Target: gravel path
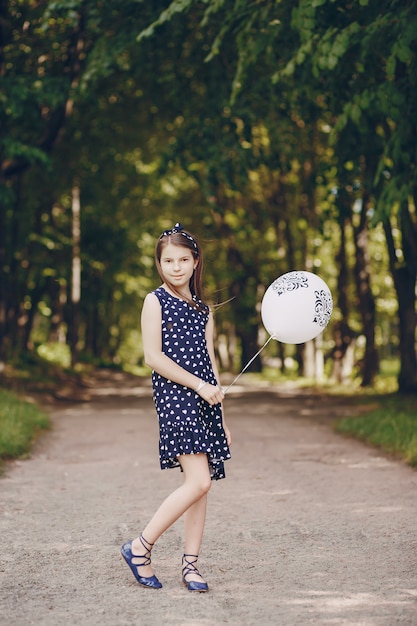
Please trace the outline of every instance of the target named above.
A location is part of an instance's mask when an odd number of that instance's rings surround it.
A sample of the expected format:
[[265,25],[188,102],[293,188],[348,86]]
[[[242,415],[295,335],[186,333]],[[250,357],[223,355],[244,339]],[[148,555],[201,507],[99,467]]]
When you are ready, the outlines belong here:
[[181,584],[182,525],[180,521],[160,539],[153,552],[153,564],[165,588],[156,591],[140,588],[118,554],[121,543],[137,535],[162,499],[180,482],[180,471],[160,471],[157,456],[157,426],[149,387],[118,384],[115,390],[107,384],[89,391],[90,403],[56,403],[50,406],[54,429],[40,441],[30,459],[11,464],[0,483],[0,626],[136,626],[216,626],[323,625],[366,626],[417,625],[417,473],[400,462],[383,457],[377,451],[332,433],[329,419],[352,412],[344,400],[241,386],[231,389],[226,399],[227,418],[233,434],[232,459],[226,463],[227,479],[214,484],[209,497],[208,517],[200,567],[211,587],[208,594],[191,594]]

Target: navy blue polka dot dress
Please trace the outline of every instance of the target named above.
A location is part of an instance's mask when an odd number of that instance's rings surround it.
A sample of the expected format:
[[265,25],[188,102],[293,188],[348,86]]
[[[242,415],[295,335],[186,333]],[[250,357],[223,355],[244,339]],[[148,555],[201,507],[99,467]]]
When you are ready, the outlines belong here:
[[[225,479],[224,461],[230,458],[230,453],[222,423],[222,410],[220,404],[211,406],[192,389],[171,381],[154,371],[152,375],[153,395],[159,421],[160,437],[159,445],[161,470],[180,466],[177,455],[203,453],[207,454],[212,480]],[[182,367],[208,383],[217,384],[206,344],[205,331],[209,315],[209,308],[194,297],[203,311],[195,308],[187,302],[168,293],[162,286],[153,292],[158,298],[161,305],[162,317],[162,350],[170,358]]]

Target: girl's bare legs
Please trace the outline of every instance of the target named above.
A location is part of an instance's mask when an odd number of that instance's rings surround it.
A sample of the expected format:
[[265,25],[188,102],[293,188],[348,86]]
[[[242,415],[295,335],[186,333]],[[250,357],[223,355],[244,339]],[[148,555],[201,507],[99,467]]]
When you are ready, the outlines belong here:
[[[184,483],[166,498],[143,531],[142,535],[148,543],[154,544],[163,533],[186,512],[191,508],[191,514],[186,516],[186,548],[195,546],[199,549],[204,528],[207,498],[207,494],[211,486],[211,478],[206,454],[181,455],[179,459],[184,473]],[[142,555],[144,550],[139,538],[132,541],[132,553],[136,555]],[[140,576],[149,577],[154,575],[151,565],[140,567]],[[205,503],[194,508],[193,504],[198,506],[200,499]],[[197,551],[191,554],[198,554]]]
[[[186,511],[184,515],[185,547],[185,555],[191,555],[198,556],[200,551],[206,518],[207,500],[207,494],[205,494]],[[187,581],[191,581],[202,582],[202,577],[190,572],[187,576]]]
[[184,515],[185,545],[185,553],[198,555],[200,550],[205,523],[207,504],[207,494],[205,494],[186,511]]

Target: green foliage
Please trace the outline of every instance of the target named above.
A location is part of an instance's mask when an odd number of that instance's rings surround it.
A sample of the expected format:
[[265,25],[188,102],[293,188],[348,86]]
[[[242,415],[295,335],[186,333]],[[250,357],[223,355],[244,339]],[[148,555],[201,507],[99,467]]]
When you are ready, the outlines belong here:
[[[214,301],[234,300],[216,313],[219,333],[241,343],[233,354],[244,354],[244,344],[253,355],[260,325],[259,304],[264,288],[284,270],[309,267],[320,273],[336,292],[340,267],[335,260],[345,220],[351,220],[348,245],[349,321],[356,334],[362,333],[352,274],[355,262],[351,233],[360,218],[356,207],[368,193],[372,225],[395,215],[397,204],[409,196],[415,182],[416,20],[409,3],[319,0],[269,2],[237,1],[159,0],[151,3],[136,0],[64,1],[8,3],[9,25],[0,75],[0,154],[3,176],[0,193],[8,208],[0,225],[0,251],[4,251],[4,272],[7,318],[14,321],[8,348],[17,352],[35,344],[55,345],[57,330],[68,337],[71,285],[71,208],[73,187],[79,185],[81,196],[81,235],[82,293],[78,328],[82,360],[139,363],[143,355],[138,335],[141,299],[158,281],[152,261],[154,240],[165,227],[180,220],[200,236],[207,251],[206,280]],[[370,266],[377,302],[377,332],[382,350],[396,350],[398,333],[393,282],[385,282],[388,266],[379,230],[370,234]],[[395,247],[401,257],[400,236]]]
[[140,33],[137,37],[137,41],[140,42],[144,38],[152,36],[154,33],[156,28],[171,20],[176,14],[180,14],[186,11],[194,4],[195,0],[175,0],[169,4],[168,8],[162,11],[156,20],[146,28],[140,32]]
[[56,342],[54,343],[50,343],[40,344],[37,349],[37,352],[40,357],[46,361],[53,364],[58,364],[62,368],[69,368],[71,363],[71,357],[69,347],[68,345],[61,343]]
[[408,396],[387,396],[378,408],[359,417],[347,418],[339,421],[336,426],[337,432],[350,435],[380,448],[386,452],[400,456],[413,467],[417,467],[417,416],[415,408],[415,398]]
[[5,390],[0,389],[0,461],[19,457],[25,454],[29,451],[34,439],[40,430],[44,430],[50,427],[50,423],[49,418],[44,411],[34,404],[21,399],[13,393]]

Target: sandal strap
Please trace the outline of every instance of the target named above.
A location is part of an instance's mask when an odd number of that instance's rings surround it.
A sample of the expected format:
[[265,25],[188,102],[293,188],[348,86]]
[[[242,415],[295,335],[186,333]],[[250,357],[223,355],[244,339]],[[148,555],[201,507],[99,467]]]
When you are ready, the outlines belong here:
[[[182,572],[183,578],[190,574],[193,574],[203,578],[196,566],[195,563],[197,563],[198,555],[184,554],[182,558],[183,565]],[[193,559],[195,560],[189,560],[189,558]],[[185,565],[184,563],[185,560]]]
[[140,535],[139,539],[144,549],[145,549],[145,553],[142,555],[136,555],[132,553],[133,557],[133,558],[137,558],[144,559],[143,563],[138,564],[134,563],[135,566],[139,568],[139,567],[143,567],[151,564],[151,550],[154,544],[147,541],[143,536],[144,535]]

